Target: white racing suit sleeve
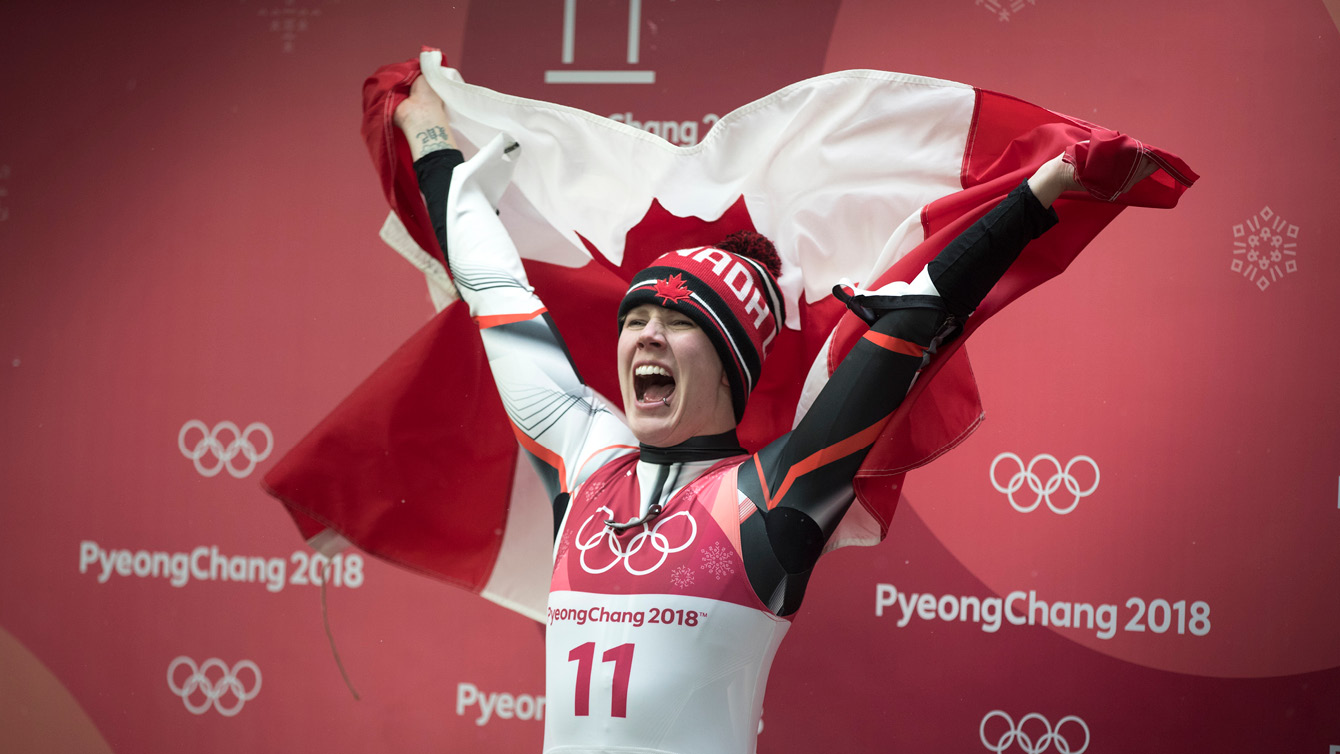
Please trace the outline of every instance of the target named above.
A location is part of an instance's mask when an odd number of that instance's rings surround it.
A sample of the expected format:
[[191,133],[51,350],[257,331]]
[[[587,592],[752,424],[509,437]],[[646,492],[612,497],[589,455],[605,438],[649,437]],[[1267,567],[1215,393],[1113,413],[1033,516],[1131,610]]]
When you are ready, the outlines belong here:
[[521,148],[501,133],[477,154],[454,170],[446,208],[450,270],[462,297],[479,327],[492,373],[517,439],[540,475],[551,501],[571,492],[596,469],[613,458],[632,451],[638,445],[617,411],[582,381],[546,309],[529,284],[518,250],[494,210],[509,181]]

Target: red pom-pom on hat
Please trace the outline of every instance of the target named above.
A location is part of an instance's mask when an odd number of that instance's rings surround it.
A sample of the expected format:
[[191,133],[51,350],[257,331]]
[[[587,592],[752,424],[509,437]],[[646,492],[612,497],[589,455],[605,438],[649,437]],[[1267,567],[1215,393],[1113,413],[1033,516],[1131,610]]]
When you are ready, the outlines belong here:
[[781,260],[774,245],[768,238],[754,231],[742,230],[730,235],[713,246],[729,252],[759,261],[774,277],[781,276]]

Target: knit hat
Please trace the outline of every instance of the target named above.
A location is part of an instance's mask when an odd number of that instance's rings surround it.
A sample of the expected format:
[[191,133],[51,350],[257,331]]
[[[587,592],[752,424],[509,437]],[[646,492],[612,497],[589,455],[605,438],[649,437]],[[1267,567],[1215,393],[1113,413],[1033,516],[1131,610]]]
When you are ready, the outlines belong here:
[[780,274],[781,262],[771,241],[753,231],[739,231],[716,245],[685,249],[666,253],[636,275],[618,310],[620,323],[631,309],[646,303],[684,313],[700,327],[714,345],[730,384],[735,420],[741,421],[749,395],[759,380],[762,363],[785,318],[784,302],[775,277]]

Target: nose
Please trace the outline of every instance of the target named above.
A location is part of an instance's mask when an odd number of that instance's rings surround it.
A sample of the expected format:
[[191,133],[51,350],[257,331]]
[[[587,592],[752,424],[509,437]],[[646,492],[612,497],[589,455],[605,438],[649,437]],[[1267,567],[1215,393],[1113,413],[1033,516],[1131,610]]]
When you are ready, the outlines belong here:
[[639,347],[654,347],[658,348],[665,346],[665,332],[662,323],[658,317],[651,317],[639,333],[638,342]]

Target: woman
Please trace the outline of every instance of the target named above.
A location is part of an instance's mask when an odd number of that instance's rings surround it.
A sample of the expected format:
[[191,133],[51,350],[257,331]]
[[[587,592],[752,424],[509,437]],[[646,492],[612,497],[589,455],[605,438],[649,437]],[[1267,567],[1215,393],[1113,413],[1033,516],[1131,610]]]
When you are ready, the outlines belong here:
[[[516,145],[492,144],[467,163],[454,147],[446,108],[422,77],[395,111],[395,122],[409,140],[421,189],[457,287],[479,325],[495,381],[517,438],[537,469],[554,504],[555,552],[548,608],[546,752],[754,752],[767,672],[825,544],[853,501],[852,479],[871,445],[939,346],[952,338],[1028,242],[1058,222],[1050,206],[1065,191],[1086,190],[1073,166],[1087,144],[1055,157],[946,248],[912,280],[877,292],[835,291],[869,326],[796,428],[752,455],[739,446],[735,430],[785,314],[777,280],[782,264],[770,242],[755,233],[736,233],[713,246],[670,250],[634,278],[619,308],[618,370],[624,422],[583,383],[540,299],[532,291],[515,247],[496,215],[496,203],[507,183]],[[1091,171],[1082,178],[1115,195],[1153,173],[1157,165],[1127,144],[1124,175]]]

